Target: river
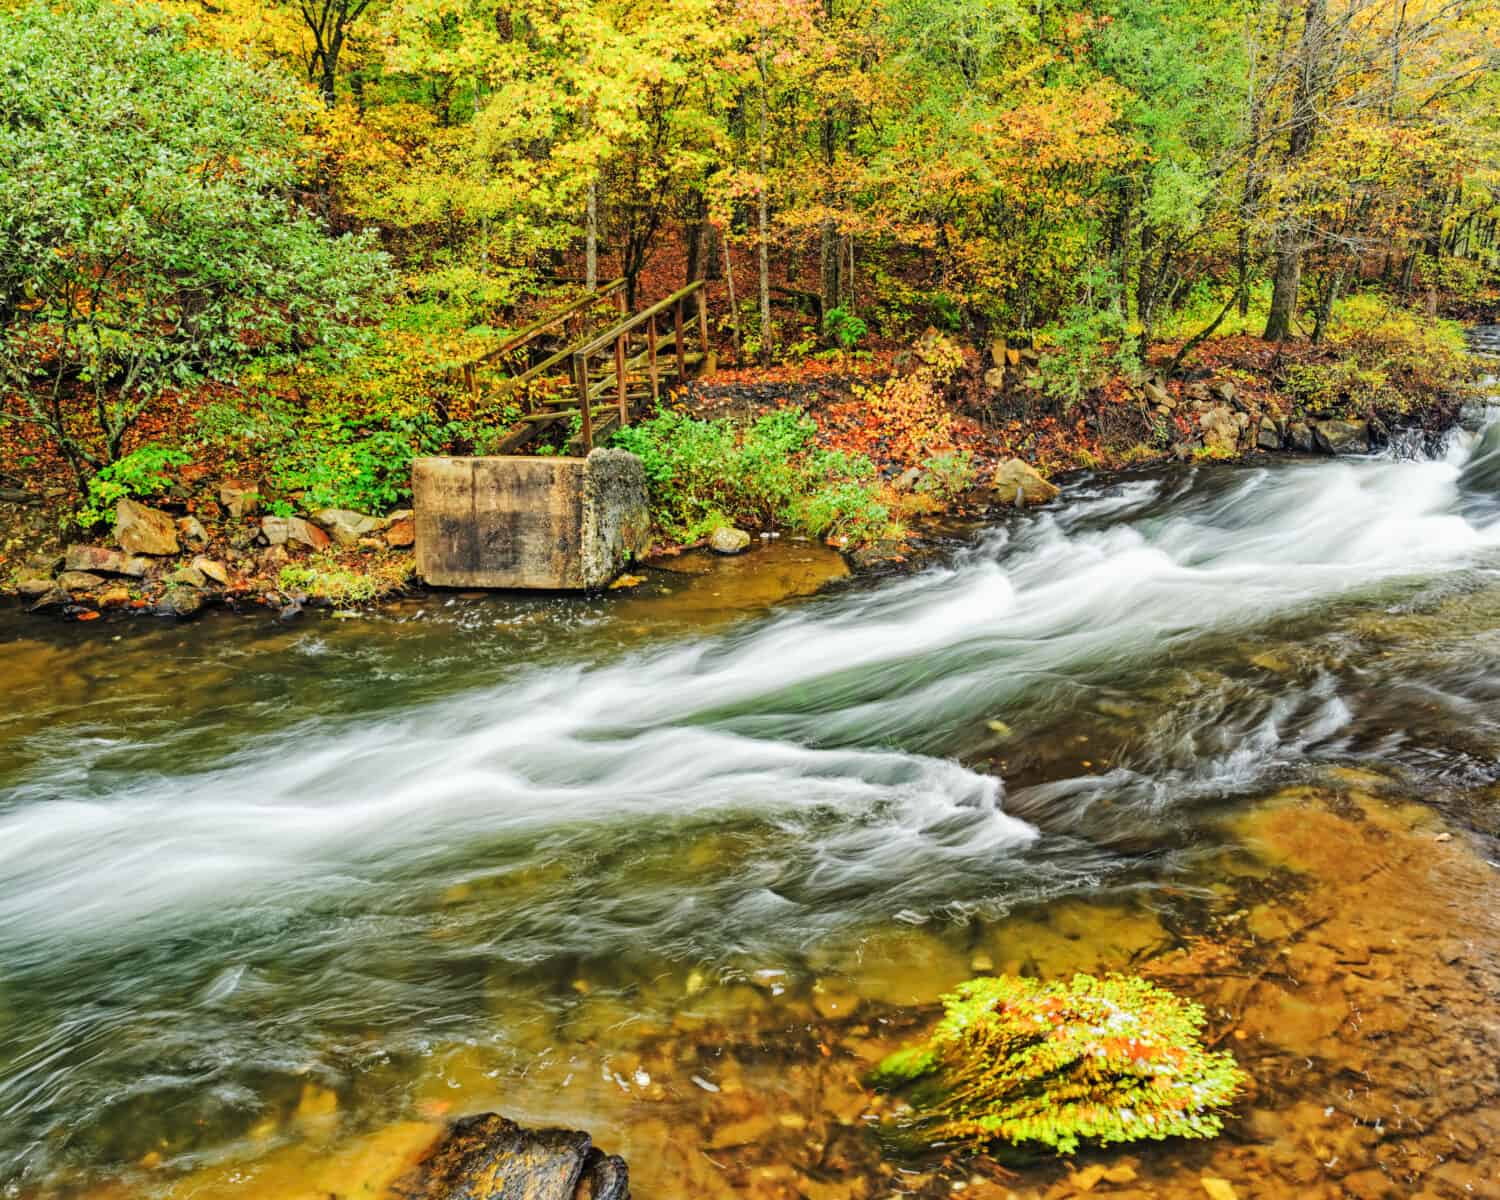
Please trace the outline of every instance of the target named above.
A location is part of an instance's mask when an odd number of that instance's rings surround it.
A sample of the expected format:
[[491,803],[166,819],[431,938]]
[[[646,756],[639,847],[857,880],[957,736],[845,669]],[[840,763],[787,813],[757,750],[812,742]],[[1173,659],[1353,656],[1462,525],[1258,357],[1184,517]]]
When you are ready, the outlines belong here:
[[137,622],[65,627],[0,612],[0,1195],[324,1196],[411,1154],[445,1116],[482,1107],[586,1128],[631,1159],[638,1194],[803,1196],[1072,1194],[1065,1167],[1039,1162],[1013,1178],[881,1153],[859,1074],[948,987],[976,971],[1147,970],[1201,999],[1256,1081],[1230,1134],[1213,1146],[1157,1147],[1097,1160],[1123,1169],[1116,1195],[1201,1195],[1200,1173],[1237,1181],[1241,1195],[1500,1195],[1487,1149],[1500,1130],[1496,838],[1500,828],[1500,411],[1478,407],[1438,446],[1407,441],[1373,459],[1207,464],[1072,481],[1059,504],[971,531],[936,565],[904,578],[823,582],[842,570],[820,547],[776,542],[730,564],[689,558],[631,591],[582,600],[438,596],[351,621],[317,614],[292,625],[222,614],[182,627]]

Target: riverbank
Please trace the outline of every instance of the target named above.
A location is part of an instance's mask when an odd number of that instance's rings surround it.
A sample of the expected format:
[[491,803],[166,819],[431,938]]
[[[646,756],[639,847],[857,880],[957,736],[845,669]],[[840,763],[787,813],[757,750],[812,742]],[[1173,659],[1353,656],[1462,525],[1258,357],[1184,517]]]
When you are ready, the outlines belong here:
[[[1456,421],[1463,393],[1454,384],[1475,373],[1473,364],[1449,364],[1431,375],[1358,367],[1322,348],[1275,346],[1244,337],[1206,343],[1198,366],[1169,380],[1157,371],[1134,381],[1114,378],[1066,414],[1046,413],[1035,391],[1036,356],[997,343],[981,352],[931,334],[905,359],[851,375],[831,368],[799,382],[740,370],[694,384],[672,401],[675,410],[694,418],[752,420],[789,407],[813,420],[816,449],[868,459],[875,474],[870,502],[882,516],[860,538],[828,537],[855,570],[898,568],[927,558],[952,522],[984,520],[1010,504],[1045,502],[1056,491],[1049,481],[1079,470],[1106,472],[1171,461],[1242,460],[1265,454],[1361,454],[1380,448],[1396,437],[1431,442]],[[0,500],[0,592],[35,613],[76,621],[140,615],[185,619],[213,606],[292,618],[309,606],[347,612],[428,593],[415,574],[411,512],[402,508],[380,515],[337,509],[300,510],[295,497],[276,494],[250,471],[228,477],[199,462],[164,475],[161,494],[130,504],[125,528],[83,530],[73,522],[74,493],[58,483]],[[691,544],[660,542],[653,553],[661,563],[712,540],[704,535]],[[774,539],[783,531],[750,523],[748,533]],[[940,375],[924,364],[937,359],[946,364]],[[1380,345],[1392,359],[1389,335]]]

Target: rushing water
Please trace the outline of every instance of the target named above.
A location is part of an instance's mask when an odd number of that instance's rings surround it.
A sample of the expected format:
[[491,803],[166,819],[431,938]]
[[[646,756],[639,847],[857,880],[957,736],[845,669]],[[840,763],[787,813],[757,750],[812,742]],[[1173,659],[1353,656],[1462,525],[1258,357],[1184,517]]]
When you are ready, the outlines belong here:
[[27,1196],[149,1168],[244,1162],[305,1135],[306,1116],[336,1108],[343,1137],[419,1110],[444,1091],[504,1094],[512,1108],[628,1127],[600,1088],[556,1102],[583,1060],[608,1092],[632,1093],[608,1057],[691,1016],[724,1021],[774,995],[922,1002],[987,959],[1046,965],[1041,945],[1070,903],[1095,905],[1091,962],[1123,969],[1169,926],[1160,914],[1212,898],[1207,869],[1228,839],[1224,817],[1325,765],[1361,764],[1493,834],[1478,796],[1500,776],[1500,425],[1478,409],[1443,443],[1369,459],[1196,467],[1074,483],[1060,504],[985,528],[941,565],[895,581],[850,584],[766,611],[750,588],[755,566],[813,550],[764,551],[696,576],[653,574],[648,596],[579,600],[440,599],[367,620],[310,619],[297,627],[224,616],[184,628],[107,624],[83,632],[0,614],[7,706],[0,718],[0,1185]]

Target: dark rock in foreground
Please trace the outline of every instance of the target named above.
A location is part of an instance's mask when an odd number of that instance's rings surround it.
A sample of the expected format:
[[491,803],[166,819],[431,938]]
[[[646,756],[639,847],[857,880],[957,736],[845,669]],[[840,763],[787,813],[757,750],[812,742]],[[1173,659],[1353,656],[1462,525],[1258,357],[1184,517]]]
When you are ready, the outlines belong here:
[[498,1114],[490,1113],[459,1119],[416,1168],[392,1188],[392,1195],[400,1200],[629,1200],[628,1171],[624,1160],[596,1149],[588,1133],[558,1129],[526,1130]]

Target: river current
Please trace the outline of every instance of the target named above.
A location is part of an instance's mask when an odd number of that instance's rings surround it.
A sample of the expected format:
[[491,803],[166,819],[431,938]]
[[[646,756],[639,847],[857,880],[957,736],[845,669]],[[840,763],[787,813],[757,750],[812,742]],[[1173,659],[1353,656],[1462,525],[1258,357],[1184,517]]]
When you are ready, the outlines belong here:
[[[1355,768],[1458,828],[1482,865],[1500,828],[1500,422],[1481,404],[1438,443],[1405,442],[1373,458],[1200,465],[1070,482],[1060,503],[972,531],[937,564],[905,578],[838,582],[815,596],[765,605],[747,582],[757,564],[826,563],[819,547],[758,548],[735,568],[705,562],[651,573],[640,594],[576,600],[439,597],[359,620],[310,617],[294,626],[221,614],[184,628],[131,623],[65,629],[0,612],[0,1195],[144,1194],[213,1172],[221,1194],[290,1195],[289,1184],[257,1183],[256,1164],[289,1146],[340,1146],[400,1120],[435,1118],[484,1097],[519,1115],[564,1120],[640,1145],[641,1107],[717,1096],[706,1066],[664,1097],[641,1046],[669,1034],[706,1040],[753,1017],[773,1028],[922,1003],[975,969],[1128,969],[1208,928],[1233,823],[1268,798]],[[667,1170],[645,1166],[660,1195],[680,1194]]]

